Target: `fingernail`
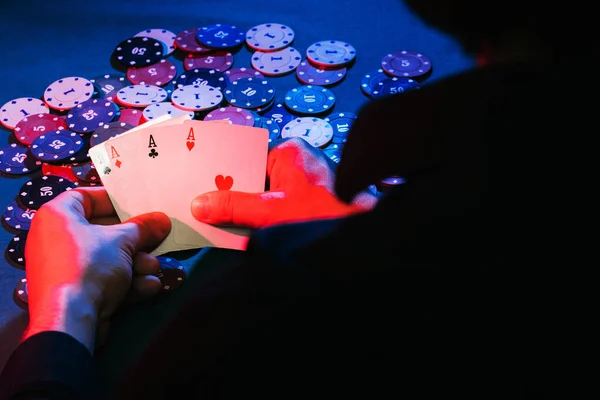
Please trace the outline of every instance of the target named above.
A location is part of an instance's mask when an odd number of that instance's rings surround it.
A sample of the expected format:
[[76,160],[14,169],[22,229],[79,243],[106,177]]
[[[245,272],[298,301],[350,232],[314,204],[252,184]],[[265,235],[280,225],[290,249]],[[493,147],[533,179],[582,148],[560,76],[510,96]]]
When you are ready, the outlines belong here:
[[209,218],[208,207],[208,197],[203,195],[202,195],[195,198],[192,203],[192,213],[196,219],[205,220]]

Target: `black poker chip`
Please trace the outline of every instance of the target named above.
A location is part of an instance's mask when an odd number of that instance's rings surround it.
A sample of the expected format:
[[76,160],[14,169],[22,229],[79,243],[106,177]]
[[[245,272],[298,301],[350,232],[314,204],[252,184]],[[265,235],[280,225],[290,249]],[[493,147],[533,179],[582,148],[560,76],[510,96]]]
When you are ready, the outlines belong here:
[[121,64],[128,67],[142,67],[154,64],[161,60],[163,57],[163,44],[158,40],[148,37],[132,37],[123,41],[117,45],[113,52],[113,57]]
[[377,190],[383,193],[387,193],[388,192],[394,188],[405,183],[405,179],[401,177],[394,175],[380,181],[376,185]]
[[104,125],[96,129],[93,133],[90,138],[90,146],[93,147],[110,139],[126,132],[129,130],[134,128],[135,126],[129,123],[120,121],[115,121]]
[[28,232],[22,232],[13,237],[8,244],[5,250],[5,258],[9,264],[16,268],[24,270],[26,262],[25,259],[25,248]]
[[14,291],[15,302],[22,308],[27,309],[28,307],[28,292],[27,279],[24,277],[18,281]]
[[25,183],[20,189],[18,198],[22,206],[37,210],[44,204],[55,198],[61,193],[72,189],[78,186],[78,185],[62,177],[51,175],[45,175],[43,176],[35,177]]
[[160,280],[163,286],[163,292],[169,292],[174,290],[178,287],[185,281],[187,274],[183,264],[179,261],[173,258],[164,256],[158,256],[157,258],[160,263],[160,271],[156,275]]
[[207,85],[221,90],[225,89],[229,81],[226,75],[222,72],[213,69],[203,68],[197,68],[183,72],[177,79],[175,84],[176,88],[188,85]]
[[36,211],[20,205],[17,201],[13,201],[8,205],[3,214],[3,222],[9,227],[18,231],[28,231],[30,227],[32,220],[35,215]]

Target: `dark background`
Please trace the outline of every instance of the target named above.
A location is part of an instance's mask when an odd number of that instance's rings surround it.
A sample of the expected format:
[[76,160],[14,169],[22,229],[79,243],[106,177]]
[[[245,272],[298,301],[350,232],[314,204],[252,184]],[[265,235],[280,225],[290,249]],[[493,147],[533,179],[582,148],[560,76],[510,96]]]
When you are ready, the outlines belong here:
[[[432,60],[433,72],[422,84],[427,84],[470,67],[474,63],[451,38],[425,25],[398,0],[317,0],[283,1],[267,0],[175,1],[161,0],[127,1],[108,0],[98,1],[20,1],[4,2],[0,12],[0,105],[19,97],[41,97],[46,87],[57,79],[72,76],[81,76],[89,79],[102,74],[118,72],[110,64],[110,55],[117,44],[143,30],[155,28],[168,29],[176,34],[182,30],[217,23],[233,24],[245,30],[262,23],[273,22],[290,26],[296,33],[294,45],[303,55],[312,43],[323,40],[341,40],[351,44],[357,49],[357,59],[342,83],[332,88],[337,100],[335,111],[358,112],[368,99],[362,94],[359,85],[364,74],[380,67],[381,58],[389,52],[405,49],[423,52]],[[97,353],[97,359],[108,380],[112,379],[133,355],[140,351],[149,335],[171,315],[172,311],[193,289],[195,282],[239,253],[227,250],[205,249],[173,255],[185,262],[190,279],[180,290],[142,306],[125,308],[115,318],[109,340],[105,348]],[[28,322],[28,314],[13,302],[13,291],[16,283],[26,273],[9,265],[2,257],[0,261],[0,371],[18,342]],[[0,208],[4,209],[30,176],[14,178],[0,177]],[[288,89],[301,85],[292,73],[288,76],[268,78],[275,86],[280,100]],[[233,67],[250,67],[251,52],[245,46],[236,53]],[[0,229],[0,251],[2,255],[13,234]],[[7,145],[11,131],[1,130],[0,146]],[[182,61],[171,54],[170,59],[177,65],[179,74],[183,71]]]

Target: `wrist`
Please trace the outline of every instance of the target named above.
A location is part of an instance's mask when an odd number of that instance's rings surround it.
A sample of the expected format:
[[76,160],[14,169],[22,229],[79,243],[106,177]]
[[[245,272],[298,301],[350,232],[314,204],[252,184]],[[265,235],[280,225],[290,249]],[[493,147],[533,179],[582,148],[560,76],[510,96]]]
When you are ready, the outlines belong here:
[[73,337],[87,347],[89,351],[93,354],[98,317],[98,312],[96,304],[83,294],[80,287],[69,285],[65,285],[48,291],[35,301],[29,303],[30,322],[23,338],[24,340],[38,333],[46,331],[54,331],[63,332]]

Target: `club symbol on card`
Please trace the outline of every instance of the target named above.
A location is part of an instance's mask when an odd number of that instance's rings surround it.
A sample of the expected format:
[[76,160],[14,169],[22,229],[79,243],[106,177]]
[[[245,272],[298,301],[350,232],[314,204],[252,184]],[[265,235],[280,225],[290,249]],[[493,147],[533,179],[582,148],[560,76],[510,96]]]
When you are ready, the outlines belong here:
[[187,140],[186,145],[189,151],[191,151],[195,145],[195,142],[193,141],[188,141]]
[[215,183],[218,190],[230,190],[233,185],[233,178],[230,176],[217,175],[215,178]]
[[155,149],[152,149],[148,155],[148,156],[152,158],[156,158],[159,154]]

